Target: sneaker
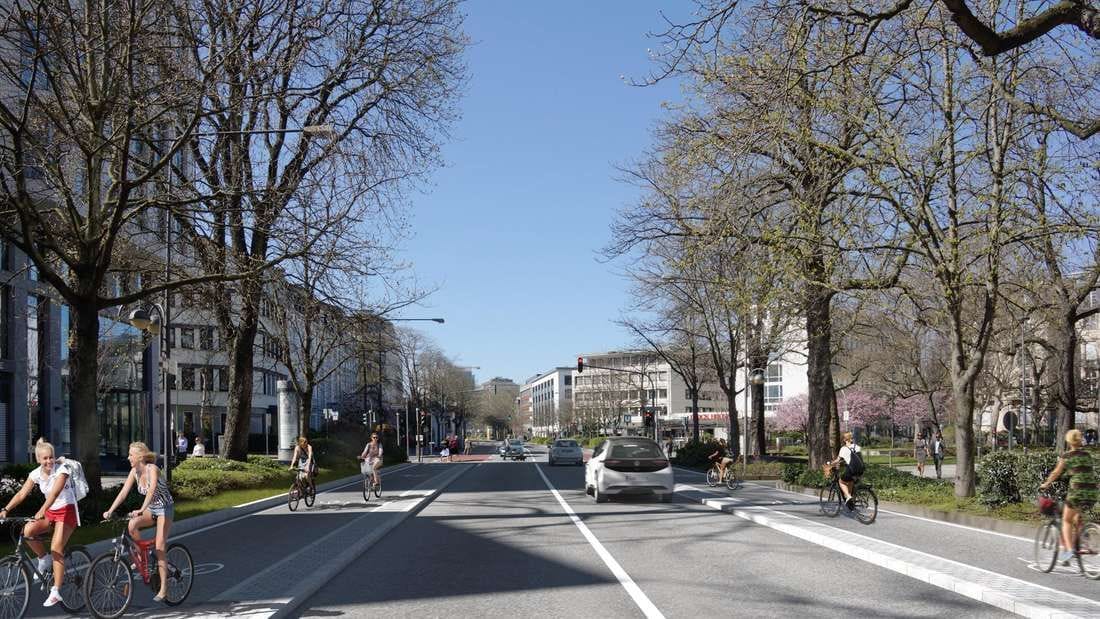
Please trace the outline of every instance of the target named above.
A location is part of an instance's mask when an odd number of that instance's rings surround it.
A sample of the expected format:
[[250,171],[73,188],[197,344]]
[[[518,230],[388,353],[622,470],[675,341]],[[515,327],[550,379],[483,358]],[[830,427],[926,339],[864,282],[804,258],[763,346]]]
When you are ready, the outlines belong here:
[[845,506],[847,510],[852,511],[854,508],[854,499],[852,498],[848,498],[845,502]]
[[1072,551],[1063,551],[1059,554],[1058,561],[1063,565],[1068,565],[1071,559],[1073,559],[1075,555]]
[[59,592],[56,588],[51,588],[49,595],[43,604],[43,607],[51,607],[63,601],[63,600]]

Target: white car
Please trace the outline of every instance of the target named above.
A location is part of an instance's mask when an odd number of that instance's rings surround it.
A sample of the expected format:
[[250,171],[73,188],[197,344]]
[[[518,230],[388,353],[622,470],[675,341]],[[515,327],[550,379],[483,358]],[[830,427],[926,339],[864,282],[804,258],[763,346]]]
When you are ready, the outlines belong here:
[[581,447],[575,440],[567,439],[560,439],[555,441],[550,447],[548,451],[548,461],[549,465],[553,466],[557,464],[568,463],[579,465],[583,465],[583,452]]
[[670,500],[674,490],[674,474],[665,453],[653,439],[640,437],[610,437],[595,449],[585,468],[585,491],[594,497],[597,503],[605,502],[613,495],[629,495],[648,494],[657,496],[663,503]]

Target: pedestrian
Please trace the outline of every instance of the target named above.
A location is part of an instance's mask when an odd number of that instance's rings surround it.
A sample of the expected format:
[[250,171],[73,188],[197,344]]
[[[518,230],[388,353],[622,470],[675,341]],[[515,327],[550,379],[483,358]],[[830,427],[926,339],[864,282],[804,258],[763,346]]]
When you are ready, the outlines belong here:
[[671,437],[669,437],[666,442],[665,448],[667,457],[670,459],[672,458],[673,446],[673,441]]
[[185,434],[181,432],[177,436],[177,463],[182,462],[187,458],[188,452],[188,440]]
[[449,441],[448,437],[444,437],[440,442],[440,462],[444,462],[449,461],[450,457]]
[[196,436],[196,437],[192,453],[192,457],[203,457],[206,455],[204,442],[202,433]]
[[458,452],[458,447],[459,447],[457,435],[453,435],[450,439],[449,446],[451,454],[451,460],[453,463],[453,459]]
[[914,443],[914,456],[916,460],[916,464],[917,472],[921,478],[924,476],[924,471],[926,459],[929,451],[927,442],[925,439],[925,435],[922,431],[918,436]]
[[469,437],[465,437],[463,443],[464,441],[464,455],[471,455],[472,451],[472,442]]
[[937,479],[942,479],[942,466],[945,455],[945,444],[941,433],[937,431],[932,446],[932,453]]

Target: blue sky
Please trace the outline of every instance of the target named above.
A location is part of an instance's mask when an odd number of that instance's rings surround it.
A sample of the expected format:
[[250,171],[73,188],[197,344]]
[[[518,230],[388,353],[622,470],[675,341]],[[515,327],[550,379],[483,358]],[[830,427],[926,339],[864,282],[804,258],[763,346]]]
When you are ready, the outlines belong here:
[[417,280],[442,287],[422,307],[405,309],[403,316],[443,316],[447,324],[422,327],[459,364],[480,366],[478,381],[501,375],[521,382],[537,372],[574,363],[576,354],[626,346],[631,338],[613,323],[629,301],[628,284],[619,274],[624,264],[601,264],[596,252],[608,242],[614,213],[637,196],[636,189],[619,181],[614,165],[628,163],[645,151],[662,102],[679,99],[679,86],[669,83],[643,89],[625,84],[620,75],[643,77],[653,68],[646,51],[661,44],[646,34],[664,29],[659,8],[672,18],[686,16],[690,5],[647,0],[614,2],[473,0],[466,5],[466,29],[473,42],[467,55],[470,80],[460,105],[463,117],[443,151],[448,167],[433,174],[427,194],[413,196],[412,234],[401,257],[412,262]]

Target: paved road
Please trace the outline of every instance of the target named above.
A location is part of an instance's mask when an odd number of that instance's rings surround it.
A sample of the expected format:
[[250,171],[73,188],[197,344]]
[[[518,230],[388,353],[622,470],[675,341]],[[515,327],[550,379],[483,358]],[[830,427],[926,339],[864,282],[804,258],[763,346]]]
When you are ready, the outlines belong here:
[[[293,513],[282,505],[183,537],[202,572],[187,604],[174,610],[152,605],[150,590],[139,585],[134,602],[137,617],[217,616],[392,617],[574,617],[817,616],[827,614],[893,617],[955,616],[1001,617],[1022,609],[993,596],[984,603],[945,588],[945,579],[960,587],[1003,587],[1011,595],[1027,594],[1047,605],[1071,601],[1078,616],[1100,616],[1100,583],[1081,578],[1065,567],[1044,575],[1029,567],[1030,541],[881,511],[877,523],[866,527],[847,517],[823,518],[814,498],[751,482],[735,492],[707,488],[698,472],[677,469],[677,495],[669,505],[635,498],[596,505],[583,491],[583,467],[548,467],[544,449],[534,446],[528,462],[501,462],[486,444],[471,462],[407,464],[386,471],[384,500],[364,502],[357,484],[320,495],[316,506]],[[32,598],[32,616],[44,616],[37,592]],[[330,577],[326,568],[345,565]]]

